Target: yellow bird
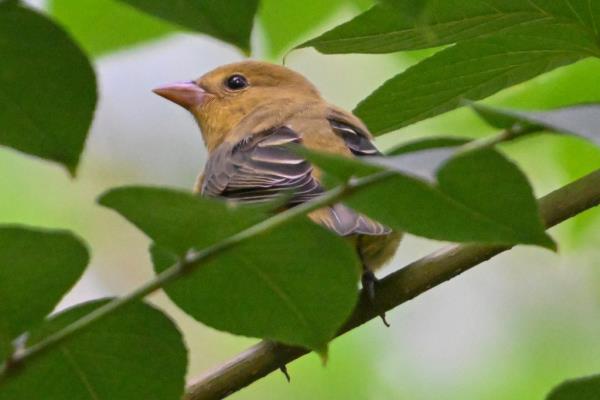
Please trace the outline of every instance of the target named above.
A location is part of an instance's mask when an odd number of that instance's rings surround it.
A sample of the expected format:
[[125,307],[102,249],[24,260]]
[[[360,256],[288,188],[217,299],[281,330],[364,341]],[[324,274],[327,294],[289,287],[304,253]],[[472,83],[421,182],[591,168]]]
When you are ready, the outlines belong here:
[[[312,83],[300,74],[286,67],[259,61],[245,61],[219,67],[196,80],[171,84],[157,88],[153,91],[190,111],[199,124],[209,157],[204,170],[197,181],[195,190],[205,196],[232,199],[237,201],[254,202],[271,200],[284,192],[293,194],[288,204],[289,208],[318,196],[325,190],[320,183],[321,171],[286,147],[291,143],[300,144],[310,149],[338,154],[347,157],[357,157],[381,155],[372,142],[372,136],[365,125],[354,115],[326,102]],[[377,281],[373,272],[394,256],[402,235],[340,203],[311,212],[308,216],[315,222],[352,241],[363,264],[363,286],[372,299]]]

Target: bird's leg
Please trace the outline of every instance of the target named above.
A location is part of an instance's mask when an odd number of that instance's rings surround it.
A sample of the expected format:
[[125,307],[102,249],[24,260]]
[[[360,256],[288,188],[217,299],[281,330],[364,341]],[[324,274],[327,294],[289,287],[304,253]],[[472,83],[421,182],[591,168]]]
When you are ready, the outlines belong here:
[[[379,281],[373,272],[370,270],[363,264],[364,270],[361,278],[362,286],[365,291],[370,302],[372,306],[377,308],[375,301],[376,286]],[[390,325],[386,319],[386,315],[384,311],[377,310],[380,317],[386,327],[390,327]]]
[[[358,240],[357,251],[363,268],[363,272],[361,277],[361,281],[363,289],[366,293],[369,300],[371,304],[374,308],[377,308],[375,301],[376,287],[379,280],[377,278],[372,270],[367,264],[364,256],[361,249],[360,242],[360,236]],[[384,311],[377,310],[380,317],[386,327],[390,327],[390,325],[386,319],[386,316]]]

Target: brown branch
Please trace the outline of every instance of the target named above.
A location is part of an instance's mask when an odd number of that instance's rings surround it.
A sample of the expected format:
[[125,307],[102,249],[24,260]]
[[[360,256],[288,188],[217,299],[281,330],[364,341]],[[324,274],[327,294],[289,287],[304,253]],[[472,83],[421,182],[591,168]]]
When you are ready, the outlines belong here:
[[[389,310],[444,282],[510,248],[511,247],[470,244],[450,246],[414,262],[382,279],[377,289],[376,307],[372,307],[362,292],[357,308],[347,322],[341,329],[338,336],[378,316],[377,310]],[[230,361],[210,372],[188,388],[185,400],[200,400],[221,399],[245,387],[275,370],[307,353],[306,349],[271,342],[263,341],[245,351]],[[600,169],[543,197],[539,201],[542,216],[547,227],[551,227],[584,211],[600,204]]]

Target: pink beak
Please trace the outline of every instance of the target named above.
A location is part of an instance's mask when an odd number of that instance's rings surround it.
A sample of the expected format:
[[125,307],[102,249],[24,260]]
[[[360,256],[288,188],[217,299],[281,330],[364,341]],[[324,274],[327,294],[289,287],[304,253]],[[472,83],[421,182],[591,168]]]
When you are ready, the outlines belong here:
[[190,109],[195,106],[201,104],[207,94],[202,88],[192,81],[186,82],[179,82],[166,85],[153,89],[153,92],[187,109]]

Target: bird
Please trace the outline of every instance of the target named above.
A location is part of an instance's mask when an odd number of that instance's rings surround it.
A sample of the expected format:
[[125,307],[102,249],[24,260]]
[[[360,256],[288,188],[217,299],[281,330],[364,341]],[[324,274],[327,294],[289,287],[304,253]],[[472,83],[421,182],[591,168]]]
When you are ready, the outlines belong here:
[[[299,145],[311,150],[331,153],[345,157],[368,157],[382,155],[373,143],[373,137],[364,123],[353,114],[327,102],[313,84],[301,74],[287,67],[262,61],[247,60],[218,67],[194,80],[173,83],[154,88],[154,92],[189,111],[198,123],[208,156],[204,169],[196,181],[194,191],[202,196],[225,199],[241,202],[264,202],[279,198],[284,193],[288,194],[286,208],[292,207],[320,196],[325,190],[322,171],[294,151],[290,145]],[[403,234],[346,206],[341,202],[309,212],[308,217],[314,222],[349,240],[355,248],[363,269],[361,281],[369,299],[373,302],[378,281],[374,273],[395,255]],[[380,312],[383,322],[388,325],[384,313]]]

